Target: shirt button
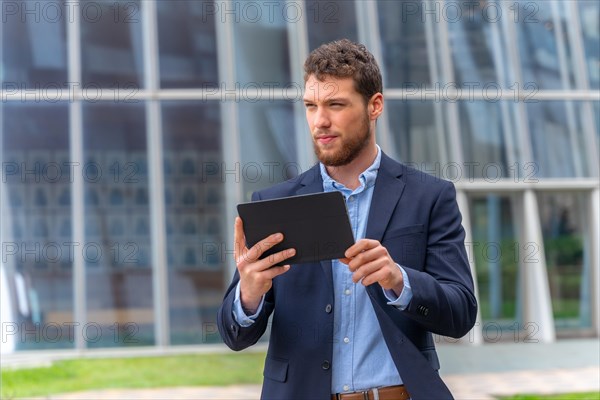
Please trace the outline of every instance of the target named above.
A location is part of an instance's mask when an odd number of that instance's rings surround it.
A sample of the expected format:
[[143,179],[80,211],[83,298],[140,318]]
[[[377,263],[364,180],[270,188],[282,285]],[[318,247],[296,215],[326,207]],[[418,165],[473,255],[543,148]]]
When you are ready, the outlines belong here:
[[351,294],[351,290],[350,289],[346,289],[344,293],[347,295],[350,295]]
[[343,339],[344,343],[349,343],[350,341],[351,340],[347,337],[346,337]]
[[332,309],[332,305],[331,304],[327,304],[325,308],[325,312],[327,313],[331,313]]
[[349,199],[347,200],[351,202],[354,201],[354,196],[350,196],[347,198]]
[[322,369],[325,370],[329,370],[331,365],[330,366],[330,362],[328,360],[324,360],[322,364]]
[[344,385],[343,388],[344,391],[349,391],[350,389],[349,385]]

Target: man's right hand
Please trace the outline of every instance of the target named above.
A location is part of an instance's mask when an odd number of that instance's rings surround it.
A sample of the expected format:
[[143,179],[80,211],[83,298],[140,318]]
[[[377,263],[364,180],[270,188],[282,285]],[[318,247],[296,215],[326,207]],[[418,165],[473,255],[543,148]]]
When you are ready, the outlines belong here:
[[295,249],[286,249],[272,255],[263,259],[259,259],[263,253],[283,240],[283,235],[280,233],[273,234],[259,242],[249,249],[246,246],[246,242],[241,218],[236,217],[234,231],[234,253],[236,264],[240,277],[240,299],[243,308],[254,315],[264,294],[269,291],[272,286],[272,281],[275,277],[284,273],[290,269],[290,265],[272,267],[275,265],[295,255]]

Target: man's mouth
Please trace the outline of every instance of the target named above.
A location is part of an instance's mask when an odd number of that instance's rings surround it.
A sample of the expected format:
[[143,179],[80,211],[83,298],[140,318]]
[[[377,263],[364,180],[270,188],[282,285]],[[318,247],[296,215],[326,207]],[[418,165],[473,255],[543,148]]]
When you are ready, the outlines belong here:
[[337,136],[333,135],[320,135],[322,136],[317,136],[316,139],[320,144],[328,144],[337,138]]

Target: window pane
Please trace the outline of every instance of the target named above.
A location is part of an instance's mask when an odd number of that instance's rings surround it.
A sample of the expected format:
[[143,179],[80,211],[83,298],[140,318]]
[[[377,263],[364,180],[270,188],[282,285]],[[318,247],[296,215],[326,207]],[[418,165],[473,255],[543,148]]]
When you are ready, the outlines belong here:
[[[497,63],[503,63],[505,59],[501,48],[493,46],[493,40],[500,40],[499,23],[488,16],[493,12],[488,10],[489,3],[483,2],[474,2],[468,5],[462,1],[452,0],[445,7],[446,13],[454,12],[449,10],[459,10],[461,18],[449,18],[448,25],[451,53],[454,66],[454,82],[461,86],[466,84],[480,89],[489,82],[498,82],[496,67]],[[480,86],[473,85],[478,82]]]
[[[276,183],[295,177],[298,173],[302,172],[297,162],[296,139],[296,133],[290,121],[294,121],[293,102],[285,101],[265,101],[261,102],[239,102],[239,120],[241,124],[239,130],[241,136],[242,162],[239,166],[228,166],[228,170],[235,168],[243,184],[244,195],[246,200],[250,200],[252,192],[271,186]],[[308,131],[299,134],[310,135]]]
[[322,1],[312,0],[306,1],[306,19],[308,31],[308,38],[310,50],[317,48],[321,44],[344,38],[354,41],[358,41],[357,25],[355,3],[353,0]]
[[82,87],[130,88],[143,86],[143,64],[140,2],[135,0],[102,2],[91,0],[84,0],[81,4],[82,16],[81,21]]
[[463,176],[471,178],[481,178],[491,181],[496,181],[501,178],[516,178],[520,172],[518,166],[518,150],[517,139],[512,135],[515,130],[513,126],[509,104],[505,102],[466,101],[459,103],[460,130],[462,138],[462,142],[465,165]]
[[433,174],[441,168],[442,161],[441,152],[446,150],[445,146],[444,129],[442,115],[442,103],[411,101],[388,100],[386,104],[391,134],[391,138],[402,161],[410,164],[414,167]]
[[[482,320],[489,323],[497,324],[504,326],[510,326],[519,320],[520,299],[518,295],[519,281],[518,265],[520,248],[515,231],[514,220],[514,213],[510,197],[502,195],[488,195],[484,197],[470,197],[469,210],[471,215],[472,237],[473,241],[472,245],[476,270],[476,276],[479,293],[479,304]],[[484,323],[484,337],[486,332],[486,327]]]
[[2,351],[56,348],[72,348],[74,343],[73,312],[72,268],[74,252],[83,250],[73,239],[71,231],[71,173],[81,173],[81,169],[69,165],[69,145],[68,103],[44,104],[30,104],[8,103],[3,106],[2,177],[0,192],[2,239],[1,281],[2,307],[2,326],[14,326],[15,335],[8,335],[2,342]]
[[517,13],[515,17],[519,23],[515,23],[517,35],[517,42],[521,62],[523,83],[534,83],[537,88],[550,90],[555,89],[570,89],[575,87],[573,72],[571,49],[568,41],[567,28],[570,22],[566,18],[567,13],[563,10],[564,2],[553,0],[518,0],[509,8]]
[[578,0],[580,20],[582,31],[587,70],[588,70],[590,87],[594,89],[600,88],[600,16],[600,3],[596,0]]
[[223,251],[226,240],[224,221],[225,201],[219,103],[185,102],[163,102],[162,110],[164,149],[165,192],[166,214],[171,344],[187,344],[220,341],[218,334],[210,333],[205,326],[216,326],[216,314],[222,299],[222,291],[225,286],[224,275],[226,264]]
[[427,47],[433,48],[434,44],[427,40],[425,21],[424,16],[420,14],[425,5],[418,1],[410,2],[382,1],[377,3],[383,56],[384,87],[403,87],[407,85],[430,86],[432,82],[430,69],[434,67]]
[[567,328],[591,328],[591,290],[590,239],[587,228],[589,224],[589,218],[586,212],[587,206],[585,195],[572,193],[539,193],[538,197],[549,283],[556,329]]
[[10,89],[37,88],[63,88],[67,81],[66,20],[65,16],[67,12],[62,2],[50,2],[12,1],[2,3],[2,57],[0,66],[1,76],[4,88]]
[[87,284],[87,300],[88,322],[96,324],[111,335],[102,335],[97,341],[87,340],[88,347],[100,347],[150,345],[154,343],[149,201],[144,104],[89,103],[83,106],[84,146],[85,243],[85,257]]
[[[215,24],[215,15],[210,11],[214,10],[212,1],[200,1],[194,0],[180,1],[172,0],[168,1],[157,1],[158,38],[159,43],[160,81],[162,88],[209,87],[218,87],[217,51],[216,47]],[[177,29],[173,29],[176,25]]]
[[578,107],[578,102],[568,101],[536,101],[534,102],[526,102],[527,115],[532,142],[532,148],[535,164],[535,175],[541,177],[576,177],[589,176],[587,165],[584,136],[580,117],[581,107]]
[[267,2],[245,2],[240,0],[231,2],[231,10],[234,10],[234,15],[230,18],[237,18],[234,27],[235,53],[237,80],[241,86],[253,88],[275,83],[284,87],[291,87],[291,79],[286,15],[283,11],[286,2],[282,0]]

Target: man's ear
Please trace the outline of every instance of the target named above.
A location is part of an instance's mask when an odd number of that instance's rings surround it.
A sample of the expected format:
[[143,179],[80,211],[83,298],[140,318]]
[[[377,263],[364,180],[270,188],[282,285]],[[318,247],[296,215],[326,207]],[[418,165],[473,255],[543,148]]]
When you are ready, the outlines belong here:
[[369,101],[368,106],[368,112],[370,120],[376,120],[380,116],[383,111],[384,107],[384,99],[382,94],[379,92],[374,94]]

